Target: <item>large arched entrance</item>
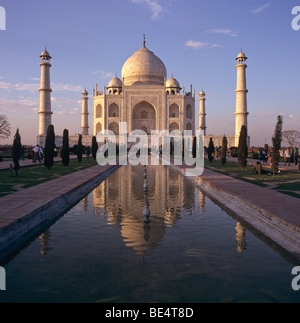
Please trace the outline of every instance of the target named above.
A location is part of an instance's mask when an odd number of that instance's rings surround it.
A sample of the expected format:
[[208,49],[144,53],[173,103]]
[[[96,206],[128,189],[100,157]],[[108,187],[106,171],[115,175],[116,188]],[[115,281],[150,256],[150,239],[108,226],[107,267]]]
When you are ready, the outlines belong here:
[[141,130],[145,131],[148,135],[150,135],[152,130],[159,130],[157,129],[156,128],[156,111],[154,107],[149,103],[145,101],[143,101],[134,106],[132,114],[132,130]]

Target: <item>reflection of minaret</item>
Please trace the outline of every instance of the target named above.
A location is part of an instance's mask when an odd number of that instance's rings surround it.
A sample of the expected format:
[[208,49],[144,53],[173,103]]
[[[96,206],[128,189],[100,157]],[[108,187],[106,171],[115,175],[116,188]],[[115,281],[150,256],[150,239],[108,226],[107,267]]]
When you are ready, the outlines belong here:
[[41,61],[40,65],[41,67],[41,78],[40,83],[41,81],[40,88],[40,100],[39,123],[39,136],[46,136],[47,130],[52,121],[51,100],[51,93],[52,91],[50,81],[50,71],[51,65],[50,63],[51,57],[45,47],[45,51],[40,55]]
[[85,197],[82,201],[82,208],[84,212],[86,212],[88,207],[88,197]]
[[48,247],[49,243],[50,245],[51,239],[51,232],[49,230],[47,231],[38,238],[40,238],[40,242],[42,246],[40,249],[42,255],[47,255],[48,251],[50,251],[53,249]]
[[199,204],[200,212],[203,213],[205,208],[205,196],[203,192],[201,191],[199,191]]
[[240,253],[247,249],[246,236],[246,229],[239,223],[237,223],[236,229],[237,233],[236,237],[237,245],[237,251]]

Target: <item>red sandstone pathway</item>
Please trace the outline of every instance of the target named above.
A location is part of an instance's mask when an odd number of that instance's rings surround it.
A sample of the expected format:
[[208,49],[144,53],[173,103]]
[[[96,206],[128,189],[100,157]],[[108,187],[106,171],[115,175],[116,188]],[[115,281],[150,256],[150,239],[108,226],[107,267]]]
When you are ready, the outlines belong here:
[[[197,178],[198,180],[203,181],[221,192],[225,192],[238,197],[242,201],[249,202],[264,210],[266,210],[280,218],[281,218],[298,227],[300,233],[300,199],[275,191],[268,188],[264,188],[251,183],[246,182],[206,169],[205,168],[203,175]],[[179,168],[183,171],[187,166],[180,166]]]
[[33,212],[37,209],[66,194],[78,188],[91,180],[95,177],[105,172],[111,168],[111,166],[100,167],[98,164],[97,166],[91,167],[84,170],[73,173],[54,180],[43,183],[27,189],[16,192],[0,198],[0,231],[14,222],[19,221],[25,216]]

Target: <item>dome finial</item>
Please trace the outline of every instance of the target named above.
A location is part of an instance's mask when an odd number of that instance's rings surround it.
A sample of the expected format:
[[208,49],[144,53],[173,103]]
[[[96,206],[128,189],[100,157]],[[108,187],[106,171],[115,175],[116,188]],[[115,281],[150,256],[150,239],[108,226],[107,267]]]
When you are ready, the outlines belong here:
[[146,43],[145,34],[143,34],[143,47],[145,48],[146,47]]

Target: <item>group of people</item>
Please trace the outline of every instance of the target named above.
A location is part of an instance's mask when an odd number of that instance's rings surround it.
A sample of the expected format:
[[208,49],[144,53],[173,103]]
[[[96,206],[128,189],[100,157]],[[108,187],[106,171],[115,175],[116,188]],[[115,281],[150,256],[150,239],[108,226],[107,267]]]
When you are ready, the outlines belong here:
[[280,155],[283,159],[284,158],[285,163],[284,166],[285,166],[288,164],[289,167],[292,161],[293,162],[295,167],[297,167],[299,158],[299,152],[298,148],[294,147],[296,148],[288,148],[284,150],[283,149],[280,151]]
[[31,156],[34,164],[35,163],[38,161],[41,163],[43,161],[44,157],[43,152],[43,148],[38,145],[37,145],[32,149],[31,154]]
[[259,153],[258,151],[259,156],[259,160],[261,164],[265,165],[269,163],[267,162],[270,161],[271,155],[271,153],[270,153],[263,148],[259,148]]

